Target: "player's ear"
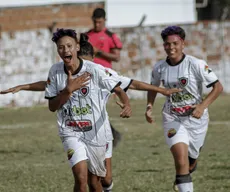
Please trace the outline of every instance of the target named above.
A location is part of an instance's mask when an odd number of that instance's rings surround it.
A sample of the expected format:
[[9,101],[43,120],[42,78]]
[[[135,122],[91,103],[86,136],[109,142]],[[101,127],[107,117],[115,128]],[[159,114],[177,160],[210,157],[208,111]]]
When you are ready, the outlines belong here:
[[185,47],[185,41],[182,41],[182,51]]
[[77,51],[81,50],[80,49],[80,44],[78,42],[76,46]]

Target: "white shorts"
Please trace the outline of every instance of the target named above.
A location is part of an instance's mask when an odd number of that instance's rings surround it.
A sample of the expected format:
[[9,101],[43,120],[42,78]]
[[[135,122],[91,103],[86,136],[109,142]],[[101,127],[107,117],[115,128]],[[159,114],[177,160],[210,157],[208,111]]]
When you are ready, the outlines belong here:
[[112,158],[113,146],[113,141],[108,141],[106,145],[106,151],[105,158]]
[[170,115],[163,112],[163,116],[164,122],[163,121],[164,133],[166,141],[166,142],[170,148],[174,145],[181,142],[186,144],[189,146],[188,149],[189,157],[196,159],[198,158],[200,151],[201,147],[203,146],[207,131],[208,127],[209,120],[208,113],[204,114],[200,119],[197,119],[191,116],[182,117],[178,117],[174,119],[173,120],[174,117]]
[[86,160],[87,160],[88,166],[88,170],[93,174],[101,177],[105,177],[106,173],[105,162],[105,156],[106,146],[101,146],[99,147],[90,145],[82,141],[75,137],[63,137],[62,140],[65,152],[67,153],[67,155],[71,168],[75,165],[81,161]]

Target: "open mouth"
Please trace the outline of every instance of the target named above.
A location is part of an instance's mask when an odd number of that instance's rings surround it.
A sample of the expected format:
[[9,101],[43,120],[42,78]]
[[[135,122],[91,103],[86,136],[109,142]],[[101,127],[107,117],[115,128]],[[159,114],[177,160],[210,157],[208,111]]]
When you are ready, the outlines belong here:
[[64,61],[66,62],[70,62],[72,58],[72,56],[70,55],[66,56],[64,56]]

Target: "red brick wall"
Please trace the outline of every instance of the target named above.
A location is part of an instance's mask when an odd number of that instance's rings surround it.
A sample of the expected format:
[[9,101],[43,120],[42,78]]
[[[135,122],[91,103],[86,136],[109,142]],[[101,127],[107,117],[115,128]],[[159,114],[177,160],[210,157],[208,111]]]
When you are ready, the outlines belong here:
[[92,23],[91,22],[91,16],[94,9],[98,7],[104,7],[104,3],[103,2],[99,3],[93,3],[67,4],[53,5],[37,6],[23,7],[7,8],[3,8],[0,13],[0,24],[2,32],[6,32],[37,29],[42,28],[46,28],[52,25],[53,22],[56,22],[58,24],[54,26],[57,27],[90,27]]

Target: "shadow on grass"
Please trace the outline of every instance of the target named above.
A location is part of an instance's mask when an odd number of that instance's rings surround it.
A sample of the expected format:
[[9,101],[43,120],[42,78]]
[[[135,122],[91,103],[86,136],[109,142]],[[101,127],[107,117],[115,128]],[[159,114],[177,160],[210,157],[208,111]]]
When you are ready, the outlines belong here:
[[135,170],[133,171],[139,173],[152,172],[162,172],[160,170],[152,169],[148,169],[144,170]]

